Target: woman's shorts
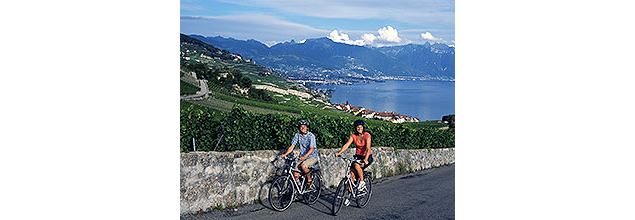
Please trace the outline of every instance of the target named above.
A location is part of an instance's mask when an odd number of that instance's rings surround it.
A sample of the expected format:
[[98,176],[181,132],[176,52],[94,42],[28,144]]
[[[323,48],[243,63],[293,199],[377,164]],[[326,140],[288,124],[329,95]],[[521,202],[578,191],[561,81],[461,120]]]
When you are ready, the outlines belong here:
[[[368,163],[363,166],[362,165],[362,169],[364,169],[372,164],[374,160],[372,154],[371,154],[368,159]],[[354,158],[358,160],[364,160],[365,156],[361,155],[354,155]]]

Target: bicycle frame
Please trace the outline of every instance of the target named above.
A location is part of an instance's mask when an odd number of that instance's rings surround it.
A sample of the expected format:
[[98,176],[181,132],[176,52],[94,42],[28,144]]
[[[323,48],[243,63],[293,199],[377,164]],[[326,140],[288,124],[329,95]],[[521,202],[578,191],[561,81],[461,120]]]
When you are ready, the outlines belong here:
[[[293,177],[293,173],[294,171],[299,172],[301,171],[297,169],[297,165],[299,160],[297,157],[293,157],[291,158],[284,159],[291,162],[285,164],[286,168],[284,174],[282,175],[288,177],[286,178],[291,178],[295,189],[296,189],[295,192],[301,195],[311,192],[312,191],[304,191],[304,188],[306,179],[305,175],[307,175],[307,174],[299,176],[298,180],[297,180]],[[298,181],[299,180],[302,182],[298,183]],[[313,175],[313,173],[310,174]]]
[[363,171],[362,175],[368,179],[366,186],[362,189],[358,189],[359,185],[356,181],[353,181],[351,172],[350,167],[355,163],[362,164],[360,160],[354,159],[341,155],[340,156],[343,161],[347,166],[344,176],[340,181],[337,188],[335,192],[332,209],[333,215],[337,215],[343,205],[349,206],[351,200],[355,200],[359,208],[365,207],[368,203],[372,194],[372,172],[367,172]]
[[359,160],[355,160],[345,156],[341,155],[340,157],[346,162],[347,166],[350,169],[346,169],[344,178],[346,179],[347,186],[351,193],[354,199],[358,197],[364,196],[364,195],[368,192],[364,191],[360,194],[357,189],[357,184],[352,180],[350,166],[351,168],[352,163],[357,163],[361,165],[363,161]]
[[[310,205],[314,204],[318,199],[321,192],[322,184],[322,178],[319,169],[312,168],[310,172],[306,174],[312,174],[312,175],[316,184],[309,186],[306,185],[307,175],[302,175],[296,180],[293,172],[299,171],[297,167],[299,162],[298,158],[293,155],[285,159],[285,162],[283,166],[276,167],[277,171],[276,170],[277,175],[273,179],[271,183],[271,188],[269,188],[269,202],[274,210],[279,211],[284,211],[295,201],[297,196],[301,196],[303,201]],[[280,197],[280,191],[284,191],[284,197]],[[276,157],[277,161],[281,157]]]

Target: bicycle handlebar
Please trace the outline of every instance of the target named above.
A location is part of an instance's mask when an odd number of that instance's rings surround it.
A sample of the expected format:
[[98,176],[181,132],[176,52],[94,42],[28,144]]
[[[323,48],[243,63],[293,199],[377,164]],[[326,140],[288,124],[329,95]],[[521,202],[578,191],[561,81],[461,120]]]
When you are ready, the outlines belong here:
[[[299,159],[298,157],[292,156],[286,156],[288,157],[284,158],[285,160],[290,161],[298,161]],[[277,155],[271,163],[273,163],[279,159],[281,159],[281,156],[279,155]]]

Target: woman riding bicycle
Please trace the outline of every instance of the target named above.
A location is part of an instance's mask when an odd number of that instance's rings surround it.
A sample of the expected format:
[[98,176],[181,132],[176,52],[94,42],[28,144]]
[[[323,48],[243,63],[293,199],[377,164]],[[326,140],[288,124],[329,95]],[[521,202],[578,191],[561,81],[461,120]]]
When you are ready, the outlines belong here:
[[355,181],[355,177],[359,178],[358,190],[363,190],[365,187],[364,177],[363,174],[363,170],[371,164],[372,164],[373,160],[371,148],[371,134],[364,131],[365,122],[362,120],[356,120],[353,125],[355,130],[351,135],[349,139],[335,155],[336,157],[340,155],[345,151],[346,151],[351,144],[354,143],[356,148],[356,153],[354,158],[358,160],[362,160],[362,166],[358,163],[351,163],[351,176],[354,182]]

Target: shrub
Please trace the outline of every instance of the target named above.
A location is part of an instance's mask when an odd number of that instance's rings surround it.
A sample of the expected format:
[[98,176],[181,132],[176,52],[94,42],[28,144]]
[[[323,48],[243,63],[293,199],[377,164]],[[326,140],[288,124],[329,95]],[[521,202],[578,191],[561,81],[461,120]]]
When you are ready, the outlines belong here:
[[272,97],[268,95],[265,91],[260,89],[256,89],[252,87],[248,91],[248,96],[257,100],[268,101],[272,101],[273,99]]
[[[221,112],[185,103],[181,109],[181,124],[180,128],[181,140],[181,152],[187,152],[192,150],[192,138],[196,139],[197,150],[202,151],[266,150],[277,150],[288,147],[293,136],[297,132],[296,125],[298,118],[280,114],[257,114],[246,111],[236,105],[231,112]],[[369,120],[367,124],[367,129],[373,136],[373,146],[383,146],[407,149],[438,148],[449,148],[454,147],[454,132],[450,130],[441,130],[433,128],[414,128],[400,124],[379,123]],[[352,131],[353,118],[339,117],[302,112],[302,117],[311,121],[310,131],[316,135],[318,148],[339,148],[347,141]]]

